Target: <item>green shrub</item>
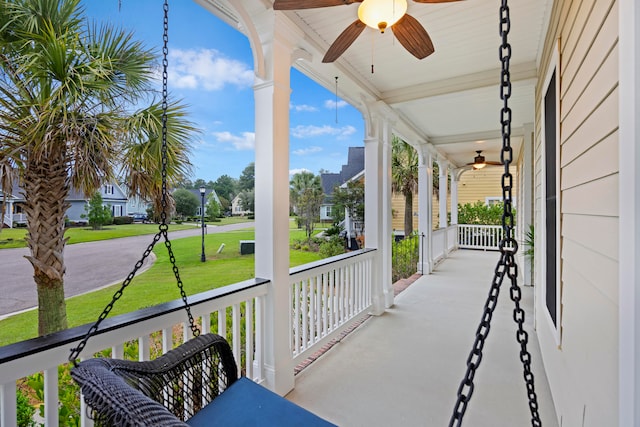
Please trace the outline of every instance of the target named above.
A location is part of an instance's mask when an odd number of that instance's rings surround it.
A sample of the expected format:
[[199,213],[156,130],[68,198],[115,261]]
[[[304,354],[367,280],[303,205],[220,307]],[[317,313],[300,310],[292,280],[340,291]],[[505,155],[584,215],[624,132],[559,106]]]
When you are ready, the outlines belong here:
[[29,402],[28,398],[23,393],[21,389],[17,389],[17,423],[18,427],[31,427],[37,425],[33,419],[36,409]]
[[395,282],[400,279],[407,278],[417,272],[417,264],[419,260],[419,237],[416,233],[412,235],[392,244],[392,282]]
[[325,235],[330,237],[331,236],[339,235],[339,234],[342,230],[340,226],[338,224],[334,224],[327,228],[324,233]]
[[[480,201],[473,203],[467,203],[463,205],[458,204],[458,223],[461,224],[489,225],[501,225],[502,222],[503,206],[502,202],[491,205],[487,205]],[[511,209],[515,217],[515,209]]]
[[113,218],[111,212],[111,208],[108,206],[103,206],[103,200],[100,193],[96,191],[85,207],[86,214],[82,214],[81,218],[88,220],[89,225],[91,225],[94,230],[100,230],[105,225],[109,225],[113,223]]
[[333,235],[327,240],[320,244],[319,249],[319,254],[324,258],[326,258],[344,253],[345,253],[345,247],[344,240],[337,235]]
[[132,224],[133,222],[133,217],[127,216],[117,216],[113,218],[113,224],[116,225]]

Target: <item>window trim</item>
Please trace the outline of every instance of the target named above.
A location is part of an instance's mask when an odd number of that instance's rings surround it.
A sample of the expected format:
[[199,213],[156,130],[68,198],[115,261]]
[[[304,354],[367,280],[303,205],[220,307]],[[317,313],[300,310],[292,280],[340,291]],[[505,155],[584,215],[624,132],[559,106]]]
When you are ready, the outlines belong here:
[[[546,206],[547,191],[546,186],[546,156],[545,123],[546,114],[545,99],[551,80],[555,74],[555,122],[556,126],[555,137],[556,141],[555,148],[555,181],[556,200],[555,215],[557,220],[555,229],[556,251],[555,261],[556,265],[555,277],[556,281],[556,319],[555,324],[546,304],[547,288],[546,284],[547,258],[543,256],[535,257],[540,260],[541,296],[540,301],[543,314],[558,346],[561,345],[562,316],[561,291],[562,287],[561,274],[561,195],[560,180],[561,176],[560,165],[560,81],[561,77],[560,68],[560,40],[558,39],[555,45],[544,81],[541,94],[540,106],[541,110],[541,185],[541,221],[539,225],[541,231],[545,230],[547,217]],[[540,232],[540,248],[537,252],[541,255],[546,252],[547,242],[547,236],[546,232]]]

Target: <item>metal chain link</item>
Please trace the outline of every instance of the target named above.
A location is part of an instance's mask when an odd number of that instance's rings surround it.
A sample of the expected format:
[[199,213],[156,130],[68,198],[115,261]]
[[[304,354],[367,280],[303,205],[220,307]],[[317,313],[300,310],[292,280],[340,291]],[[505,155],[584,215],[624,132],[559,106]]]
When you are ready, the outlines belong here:
[[164,13],[163,28],[163,51],[162,92],[162,166],[161,170],[162,174],[162,208],[160,230],[165,240],[165,245],[168,252],[173,271],[188,318],[190,328],[194,336],[200,335],[200,330],[195,324],[179,272],[168,235],[168,225],[166,224],[168,203],[167,198],[167,164],[168,160],[167,133],[168,88],[168,13],[169,9],[168,0],[164,0],[163,9]]
[[510,297],[514,303],[513,318],[517,325],[516,337],[520,347],[520,359],[523,365],[524,376],[531,415],[531,424],[535,427],[542,426],[538,411],[537,395],[535,391],[534,376],[531,370],[531,355],[527,349],[528,335],[524,328],[525,313],[520,306],[521,290],[517,282],[517,266],[514,258],[518,248],[514,235],[515,224],[512,201],[513,176],[510,172],[510,166],[513,160],[510,137],[512,113],[508,103],[512,88],[510,76],[511,45],[507,42],[511,23],[507,0],[502,0],[500,11],[500,34],[502,41],[499,51],[501,64],[501,75],[500,96],[503,103],[501,114],[502,142],[501,161],[505,166],[501,181],[503,202],[502,226],[504,235],[500,243],[501,255],[496,267],[494,276],[474,342],[466,363],[467,370],[457,392],[457,399],[448,427],[460,427],[474,389],[474,378],[483,356],[482,352],[490,330],[491,320],[496,307],[501,285],[506,275],[511,280]]
[[112,310],[114,305],[122,296],[125,288],[129,286],[138,270],[143,266],[144,261],[151,253],[157,242],[163,237],[168,253],[172,268],[188,318],[190,328],[194,336],[198,336],[201,332],[196,325],[190,309],[183,283],[180,277],[176,261],[168,235],[167,214],[168,203],[167,198],[167,122],[168,96],[168,0],[165,0],[163,5],[164,17],[163,24],[162,99],[162,146],[161,150],[162,165],[161,169],[162,181],[161,203],[162,207],[160,228],[143,254],[142,258],[137,261],[133,269],[123,282],[121,286],[114,294],[111,301],[107,305],[96,321],[89,329],[78,345],[71,350],[68,360],[77,366],[77,359],[89,340],[97,331],[99,326]]

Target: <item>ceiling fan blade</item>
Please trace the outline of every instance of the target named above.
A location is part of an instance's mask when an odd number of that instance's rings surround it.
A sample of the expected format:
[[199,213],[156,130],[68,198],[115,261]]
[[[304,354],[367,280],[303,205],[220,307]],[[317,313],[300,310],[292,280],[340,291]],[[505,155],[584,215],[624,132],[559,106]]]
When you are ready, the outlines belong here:
[[503,166],[504,164],[500,162],[492,161],[485,161],[486,164],[491,165],[496,165]]
[[416,19],[406,13],[400,20],[391,27],[395,36],[402,45],[413,55],[418,59],[422,59],[432,54],[435,50],[432,42],[426,30]]
[[359,19],[355,21],[344,30],[332,44],[326,53],[322,61],[324,63],[329,63],[334,61],[346,51],[348,47],[352,44],[365,28],[367,26]]
[[414,2],[421,3],[446,3],[451,2],[462,1],[460,0],[414,0]]
[[361,2],[364,0],[275,0],[273,6],[273,10],[287,10],[306,9],[328,7],[352,4],[356,2]]

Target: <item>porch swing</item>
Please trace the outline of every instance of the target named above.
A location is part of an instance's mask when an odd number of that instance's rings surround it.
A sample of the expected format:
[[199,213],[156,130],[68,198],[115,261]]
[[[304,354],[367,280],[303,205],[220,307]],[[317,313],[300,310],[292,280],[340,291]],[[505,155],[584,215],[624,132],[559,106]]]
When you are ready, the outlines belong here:
[[[237,426],[329,426],[333,425],[246,378],[238,378],[238,371],[231,348],[224,338],[212,333],[202,334],[194,321],[168,236],[166,167],[167,159],[167,136],[168,0],[164,0],[164,12],[162,92],[162,209],[159,230],[119,289],[77,346],[70,351],[69,360],[73,365],[71,376],[80,385],[84,400],[96,424],[102,426],[210,426],[214,425]],[[156,244],[163,237],[167,249],[193,338],[183,344],[152,361],[139,362],[107,358],[95,358],[78,362],[81,353],[89,340],[97,331]],[[508,169],[513,160],[510,142],[511,126],[511,111],[508,105],[511,89],[509,69],[511,47],[507,40],[510,27],[509,9],[506,0],[502,0],[500,11],[501,58],[501,98],[503,102],[501,117],[503,147],[501,153],[501,160],[505,168],[502,178],[504,209],[502,219],[504,237],[500,244],[500,256],[472,349],[467,359],[467,370],[457,392],[457,399],[448,427],[460,426],[474,390],[474,378],[482,358],[482,353],[498,298],[500,287],[506,275],[511,281],[510,295],[515,305],[513,317],[518,326],[516,335],[521,348],[520,353],[529,402],[532,426],[541,426],[531,364],[531,356],[527,349],[528,335],[523,327],[524,313],[520,306],[520,288],[517,282],[517,267],[514,257],[517,250],[517,243],[514,238],[514,219],[512,209],[512,176]]]

